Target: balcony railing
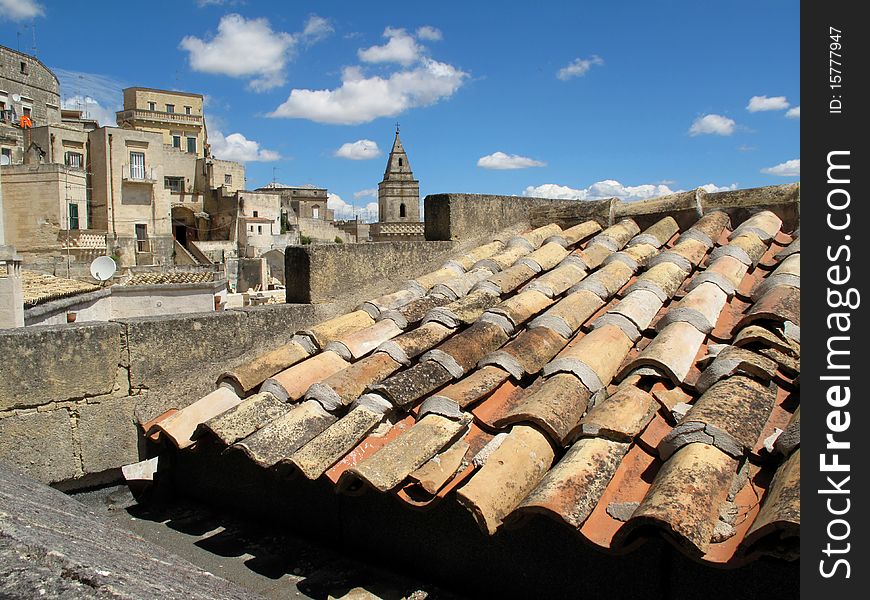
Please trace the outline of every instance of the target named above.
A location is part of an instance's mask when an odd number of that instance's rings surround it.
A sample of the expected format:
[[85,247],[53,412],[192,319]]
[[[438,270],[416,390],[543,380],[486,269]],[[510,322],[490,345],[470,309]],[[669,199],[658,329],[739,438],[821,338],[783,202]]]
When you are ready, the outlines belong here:
[[141,121],[166,122],[201,126],[203,122],[203,116],[183,113],[172,113],[161,111],[155,111],[136,109],[116,111],[116,119],[119,124],[126,121],[137,120]]
[[122,166],[122,180],[126,182],[148,184],[152,185],[156,183],[156,177],[154,168],[144,167],[133,165],[126,164]]

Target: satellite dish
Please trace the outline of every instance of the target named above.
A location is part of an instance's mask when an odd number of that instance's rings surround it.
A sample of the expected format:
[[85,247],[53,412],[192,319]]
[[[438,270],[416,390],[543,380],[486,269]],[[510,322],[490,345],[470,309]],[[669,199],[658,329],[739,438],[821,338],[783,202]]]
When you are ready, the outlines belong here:
[[117,267],[115,261],[109,256],[100,256],[91,263],[90,270],[91,275],[97,280],[102,282],[106,281],[112,277],[116,271]]
[[18,94],[12,94],[12,100],[15,102],[20,102],[21,98],[22,97]]
[[6,166],[5,165],[10,165],[10,157],[6,155],[0,155],[0,165]]

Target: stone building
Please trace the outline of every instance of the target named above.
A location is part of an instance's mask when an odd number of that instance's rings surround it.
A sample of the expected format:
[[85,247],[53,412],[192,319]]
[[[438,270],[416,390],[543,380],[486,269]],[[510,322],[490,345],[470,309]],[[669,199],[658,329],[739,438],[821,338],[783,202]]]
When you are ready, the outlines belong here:
[[203,109],[203,98],[202,94],[137,87],[123,89],[123,110],[116,113],[118,127],[161,133],[165,144],[194,155],[204,157],[207,140]]
[[378,200],[379,216],[378,223],[371,226],[371,236],[374,241],[407,240],[422,240],[424,232],[423,224],[420,219],[419,181],[415,179],[405,150],[402,144],[397,126],[394,142],[387,162],[384,178],[378,185]]

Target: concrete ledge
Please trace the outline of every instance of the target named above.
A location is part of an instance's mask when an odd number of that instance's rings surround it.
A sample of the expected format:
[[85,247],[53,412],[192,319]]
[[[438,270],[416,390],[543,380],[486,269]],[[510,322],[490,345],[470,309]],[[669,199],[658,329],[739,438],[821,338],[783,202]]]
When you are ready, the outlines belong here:
[[85,323],[59,326],[39,326],[0,331],[0,355],[4,362],[3,375],[0,379],[0,411],[15,408],[33,407],[51,402],[107,394],[113,391],[121,355],[120,337],[121,326],[111,323]]
[[350,304],[383,294],[396,289],[404,279],[410,279],[437,268],[448,259],[455,245],[447,241],[397,241],[353,244],[290,246],[285,251],[286,298],[288,303],[321,303],[342,302]]

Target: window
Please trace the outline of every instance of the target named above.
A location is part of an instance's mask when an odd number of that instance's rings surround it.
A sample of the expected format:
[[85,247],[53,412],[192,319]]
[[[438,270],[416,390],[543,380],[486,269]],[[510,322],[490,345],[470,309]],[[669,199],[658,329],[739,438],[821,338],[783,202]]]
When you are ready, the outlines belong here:
[[141,152],[130,152],[130,178],[142,180],[145,179],[145,154]]
[[312,215],[315,219],[319,218],[319,205],[314,205],[312,208]]
[[164,178],[164,187],[172,192],[176,193],[180,193],[184,192],[185,183],[185,179],[182,177],[168,177],[168,176]]
[[71,230],[79,230],[79,218],[78,205],[73,203],[68,203],[68,216],[69,214],[68,229]]
[[262,226],[257,226],[258,232],[258,234],[262,234],[263,233],[262,228]]
[[224,179],[224,184],[227,185],[232,185],[232,175],[230,174],[225,174]]
[[148,252],[150,249],[148,242],[147,229],[147,224],[135,224],[135,233],[137,241],[137,252]]
[[398,160],[398,166],[401,167],[403,166],[403,158],[399,157]]
[[181,147],[181,136],[179,135],[173,135],[172,138],[172,147],[180,149]]
[[399,213],[399,217],[402,218],[406,217],[406,205],[403,203],[401,203],[399,209],[400,207]]
[[32,115],[32,108],[28,106],[22,106],[22,113],[24,116],[31,117]]
[[175,105],[173,104],[166,104],[166,112],[169,113],[174,113],[175,111]]
[[258,217],[258,212],[259,211],[255,210],[253,212],[253,217],[256,218]]
[[150,111],[156,111],[156,102],[148,102],[148,106]]
[[197,150],[197,141],[195,137],[187,137],[187,152],[196,154]]
[[66,166],[77,169],[83,169],[83,155],[77,152],[67,151],[64,156],[64,161]]
[[185,106],[185,114],[187,115],[191,115],[192,113],[192,107],[188,106]]
[[27,62],[21,60],[20,65],[20,73],[25,75],[28,74],[28,67]]

